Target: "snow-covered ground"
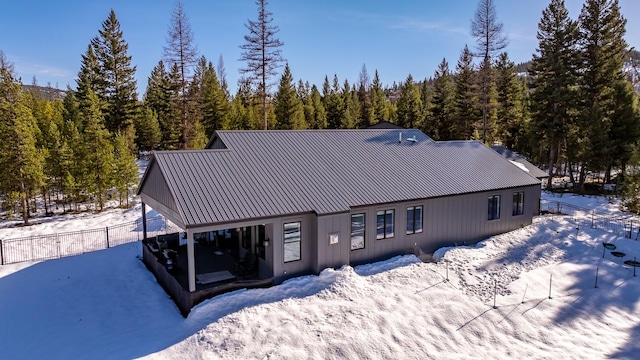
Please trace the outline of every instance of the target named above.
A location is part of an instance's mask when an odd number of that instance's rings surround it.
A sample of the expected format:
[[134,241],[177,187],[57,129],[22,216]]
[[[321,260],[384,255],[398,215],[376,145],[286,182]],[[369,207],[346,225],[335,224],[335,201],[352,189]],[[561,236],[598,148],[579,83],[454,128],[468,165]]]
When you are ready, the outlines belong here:
[[[199,304],[185,320],[139,259],[140,247],[135,243],[83,255],[42,262],[0,266],[0,358],[165,358],[204,359],[397,358],[485,358],[489,359],[534,358],[620,358],[637,359],[640,352],[640,270],[635,278],[632,268],[620,262],[640,255],[640,242],[588,228],[577,230],[569,218],[542,215],[530,226],[485,240],[476,246],[442,249],[435,254],[439,263],[421,263],[412,255],[354,268],[327,269],[318,276],[300,277],[271,288],[239,291],[222,295]],[[577,205],[607,208],[607,199],[576,197]],[[626,256],[620,260],[603,251],[602,242],[613,242]],[[558,200],[569,202],[568,194]]]

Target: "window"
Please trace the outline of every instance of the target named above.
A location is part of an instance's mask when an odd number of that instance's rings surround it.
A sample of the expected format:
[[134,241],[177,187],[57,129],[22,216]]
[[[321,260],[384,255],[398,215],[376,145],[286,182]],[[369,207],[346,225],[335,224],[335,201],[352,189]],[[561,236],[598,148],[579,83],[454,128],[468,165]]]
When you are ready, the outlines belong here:
[[500,217],[500,195],[495,195],[493,196],[489,196],[488,201],[488,220],[499,219]]
[[290,223],[284,223],[284,262],[296,261],[301,259],[301,222],[294,222]]
[[383,239],[390,238],[394,237],[394,210],[385,210],[377,212],[377,230],[376,239]]
[[521,215],[523,214],[524,206],[524,192],[515,192],[513,195],[513,206],[512,215],[516,216],[517,215]]
[[423,206],[413,206],[407,208],[407,234],[411,234],[420,233],[423,231]]
[[351,216],[351,250],[363,249],[365,246],[365,214],[355,214]]

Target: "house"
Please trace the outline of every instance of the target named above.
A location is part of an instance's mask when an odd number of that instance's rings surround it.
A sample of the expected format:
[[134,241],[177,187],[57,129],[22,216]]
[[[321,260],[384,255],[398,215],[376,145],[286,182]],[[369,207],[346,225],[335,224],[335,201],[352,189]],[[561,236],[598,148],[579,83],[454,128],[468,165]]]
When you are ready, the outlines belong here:
[[[187,238],[181,242],[186,249],[184,294],[172,297],[191,296],[181,307],[183,311],[206,297],[204,285],[198,283],[198,266],[217,261],[217,257],[197,258],[201,240],[219,247],[240,259],[249,254],[257,255],[257,279],[276,284],[295,276],[317,273],[328,267],[360,264],[409,253],[430,253],[443,246],[473,244],[482,239],[527,225],[539,211],[540,181],[478,141],[435,141],[416,129],[365,129],[361,130],[237,131],[217,131],[204,150],[160,151],[153,154],[138,189],[144,207],[149,205],[184,230]],[[165,277],[164,270],[147,255],[145,261],[158,277]],[[161,282],[167,289],[180,286]]]

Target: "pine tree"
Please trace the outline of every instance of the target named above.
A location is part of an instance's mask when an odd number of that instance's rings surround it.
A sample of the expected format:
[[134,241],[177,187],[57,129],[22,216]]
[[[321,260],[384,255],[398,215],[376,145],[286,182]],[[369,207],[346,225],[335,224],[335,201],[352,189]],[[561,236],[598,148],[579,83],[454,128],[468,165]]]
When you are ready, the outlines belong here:
[[186,149],[189,143],[193,141],[192,136],[193,136],[196,125],[188,115],[191,99],[188,98],[188,86],[190,79],[190,74],[191,70],[197,61],[197,49],[194,43],[193,36],[189,20],[180,0],[177,1],[171,15],[171,25],[169,29],[169,35],[167,39],[167,44],[164,48],[164,57],[167,63],[172,69],[177,68],[174,72],[174,83],[178,96],[179,101],[176,101],[179,110],[181,122],[181,135],[179,145],[180,149]]
[[419,90],[414,82],[411,74],[409,74],[402,86],[401,94],[397,104],[398,109],[397,112],[398,116],[397,123],[400,126],[407,128],[421,128],[422,126],[423,115],[422,110],[422,101]]
[[372,99],[371,84],[365,63],[363,65],[359,77],[357,87],[360,115],[357,124],[357,128],[366,128],[374,123],[375,110],[373,106]]
[[158,115],[149,107],[145,105],[140,105],[134,119],[134,124],[137,136],[136,139],[136,147],[141,151],[151,151],[156,149],[160,146],[161,138],[161,132],[158,119]]
[[123,205],[123,197],[125,200],[125,207],[129,208],[129,189],[138,183],[138,167],[135,160],[135,156],[132,155],[129,149],[127,136],[121,134],[117,134],[114,140],[113,148],[114,150],[113,175],[113,184],[118,192],[119,196],[119,203],[121,208]]
[[355,128],[360,115],[360,108],[358,100],[357,92],[352,89],[347,79],[345,79],[341,93],[341,98],[342,96],[344,106],[343,111],[343,115],[341,121],[340,128],[345,129],[351,129]]
[[453,122],[452,121],[455,110],[454,87],[453,78],[449,70],[448,63],[444,57],[434,75],[434,90],[432,110],[432,120],[429,124],[425,124],[425,129],[426,133],[436,140],[450,140],[452,137]]
[[96,94],[100,94],[102,98],[106,98],[106,81],[100,64],[99,63],[95,53],[94,46],[90,43],[87,47],[86,53],[82,55],[81,64],[81,68],[78,74],[77,87],[77,98],[80,102],[85,103],[90,91]]
[[84,145],[81,149],[80,158],[85,166],[85,172],[79,176],[80,180],[81,188],[93,196],[97,202],[100,212],[104,207],[106,191],[112,186],[114,180],[113,175],[114,154],[113,150],[113,146],[110,140],[111,136],[109,132],[104,126],[103,116],[99,106],[99,98],[90,90],[87,95],[86,104],[84,104],[82,113],[84,122],[82,137],[82,144]]
[[481,84],[483,104],[482,111],[482,141],[487,143],[487,131],[490,113],[489,103],[491,60],[493,55],[507,46],[508,41],[503,32],[503,24],[498,22],[495,8],[493,0],[479,0],[478,6],[471,24],[471,35],[476,39],[478,51],[477,55],[483,59],[480,69],[482,73],[482,80]]
[[530,73],[532,80],[531,86],[532,118],[532,144],[542,144],[549,155],[545,158],[548,162],[549,176],[553,175],[552,171],[563,143],[568,142],[574,150],[578,146],[577,139],[572,134],[576,134],[576,123],[575,119],[578,101],[577,86],[578,77],[579,55],[577,50],[578,32],[577,24],[569,18],[568,13],[563,0],[553,0],[545,10],[539,23],[537,36],[539,41],[537,52],[533,57]]
[[[157,114],[161,134],[160,149],[178,149],[181,135],[181,122],[179,109],[176,105],[175,99],[178,98],[176,94],[175,81],[172,83],[171,76],[167,71],[162,60],[153,69],[148,81],[146,92],[144,96],[144,105],[148,107]],[[177,77],[177,72],[174,72],[173,77]],[[172,68],[177,71],[177,65]]]
[[612,144],[617,141],[634,143],[638,139],[611,139],[612,132],[617,135],[622,133],[625,126],[630,126],[629,130],[633,131],[634,123],[615,115],[629,112],[618,108],[620,104],[616,98],[617,93],[624,93],[624,76],[622,68],[627,51],[627,45],[624,39],[626,20],[621,14],[617,0],[587,0],[583,6],[579,19],[581,43],[583,58],[581,73],[582,82],[581,91],[582,106],[580,112],[580,122],[585,125],[584,137],[587,141],[587,151],[583,152],[581,172],[579,182],[579,191],[582,191],[587,168],[593,170],[607,169],[607,179],[610,178],[610,170],[612,165],[617,162],[616,156],[625,156],[619,153],[620,148]]
[[327,118],[321,95],[316,85],[313,85],[311,89],[311,93],[308,97],[310,103],[313,110],[313,115],[309,124],[309,128],[314,129],[323,129],[327,127]]
[[131,149],[134,139],[133,118],[135,114],[136,102],[136,84],[135,75],[136,67],[131,65],[131,56],[127,55],[128,45],[124,39],[120,25],[113,8],[108,17],[102,24],[102,28],[99,33],[91,42],[99,67],[99,77],[100,90],[105,92],[96,92],[99,98],[108,104],[105,113],[105,127],[112,133],[119,132],[126,133]]
[[278,26],[272,25],[273,20],[271,12],[266,9],[268,2],[267,0],[255,0],[258,7],[258,21],[249,20],[245,25],[250,34],[244,36],[246,43],[241,46],[243,52],[240,60],[247,62],[247,66],[239,71],[243,74],[251,74],[251,80],[257,84],[258,94],[261,100],[263,121],[265,131],[268,127],[267,102],[270,84],[268,82],[270,77],[276,74],[276,70],[284,60],[281,55],[280,47],[284,45],[276,36],[279,30]]
[[499,122],[497,129],[498,132],[497,137],[507,148],[513,149],[517,139],[523,128],[523,115],[521,111],[521,88],[515,70],[515,64],[509,60],[507,53],[505,52],[499,55],[495,66],[496,70],[497,110],[497,118]]
[[41,150],[36,147],[36,140],[39,131],[36,120],[27,106],[27,102],[21,90],[21,84],[17,83],[6,67],[0,67],[0,120],[0,155],[0,164],[3,170],[0,174],[0,189],[3,194],[9,194],[11,202],[20,200],[23,220],[25,225],[29,223],[29,208],[28,203],[31,196],[37,194],[44,181],[44,158]]
[[372,82],[371,94],[373,114],[373,124],[378,123],[382,121],[389,121],[390,119],[388,105],[386,98],[379,75],[377,69],[374,74],[374,78]]
[[473,56],[466,45],[461,54],[456,66],[455,92],[454,96],[455,108],[452,120],[452,130],[451,139],[471,139],[473,132],[473,128],[472,124],[478,123],[481,118],[482,104],[478,96],[478,89],[475,80],[476,76],[473,67]]
[[276,116],[277,126],[278,129],[301,129],[305,127],[303,104],[298,98],[297,96],[293,78],[288,64],[286,64],[284,71],[280,80],[278,90],[275,96],[274,103],[274,111]]
[[333,86],[330,86],[328,79],[326,76],[323,84],[323,103],[326,111],[327,127],[331,129],[335,129],[340,128],[344,112],[344,101],[341,93],[337,75],[334,74],[333,82]]
[[[202,123],[204,127],[206,138],[210,138],[216,130],[220,130],[228,115],[228,104],[223,91],[220,87],[220,83],[213,65],[209,62],[206,66],[203,66],[204,70],[202,81],[201,94],[201,108],[203,115]],[[205,63],[204,56],[200,62]]]

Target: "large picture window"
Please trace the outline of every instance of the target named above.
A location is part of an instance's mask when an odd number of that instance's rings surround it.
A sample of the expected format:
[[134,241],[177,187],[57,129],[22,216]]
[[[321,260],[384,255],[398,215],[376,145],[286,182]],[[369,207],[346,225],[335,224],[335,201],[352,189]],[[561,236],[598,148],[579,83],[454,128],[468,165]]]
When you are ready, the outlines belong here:
[[407,208],[407,234],[411,234],[420,233],[423,231],[423,206],[413,206]]
[[515,192],[513,195],[513,206],[512,215],[516,216],[517,215],[522,215],[524,211],[524,192]]
[[365,246],[365,214],[355,214],[351,216],[351,250],[363,249]]
[[383,239],[390,238],[394,237],[394,210],[383,210],[377,212],[377,222],[376,229],[377,227],[376,239]]
[[489,196],[488,201],[488,220],[500,219],[500,195],[495,195],[493,196]]
[[284,262],[296,261],[301,259],[301,222],[294,222],[290,223],[284,223]]

